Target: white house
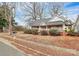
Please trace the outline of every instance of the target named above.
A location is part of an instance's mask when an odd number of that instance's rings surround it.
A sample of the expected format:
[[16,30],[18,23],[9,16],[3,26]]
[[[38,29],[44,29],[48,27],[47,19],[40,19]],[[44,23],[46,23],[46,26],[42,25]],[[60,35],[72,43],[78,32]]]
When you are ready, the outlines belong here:
[[67,29],[68,31],[69,27],[71,27],[73,23],[72,24],[71,20],[67,20],[67,19],[63,17],[59,17],[55,16],[56,17],[44,19],[40,20],[39,19],[35,21],[30,22],[30,24],[31,28],[35,28],[38,29],[43,30],[56,29],[62,32],[62,31]]

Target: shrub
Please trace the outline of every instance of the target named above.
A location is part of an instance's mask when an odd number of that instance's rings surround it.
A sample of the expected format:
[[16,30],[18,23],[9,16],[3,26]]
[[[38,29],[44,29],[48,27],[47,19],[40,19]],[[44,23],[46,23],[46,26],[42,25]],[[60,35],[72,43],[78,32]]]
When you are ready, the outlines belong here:
[[21,26],[15,26],[14,29],[16,31],[24,31],[24,28]]
[[33,32],[31,33],[35,35],[38,34],[38,29],[32,29],[31,31]]
[[56,36],[60,35],[60,32],[58,30],[54,29],[50,29],[49,32],[50,35]]
[[67,28],[66,27],[64,31],[67,32]]
[[73,36],[79,36],[79,33],[77,32],[69,32],[68,35]]
[[71,29],[67,32],[74,32],[74,29]]
[[25,28],[24,33],[28,34],[32,34],[32,30],[30,29],[26,29]]
[[41,30],[40,33],[42,35],[48,35],[48,32],[45,30]]
[[79,36],[79,32],[75,32],[72,28],[68,33],[67,35],[74,36]]

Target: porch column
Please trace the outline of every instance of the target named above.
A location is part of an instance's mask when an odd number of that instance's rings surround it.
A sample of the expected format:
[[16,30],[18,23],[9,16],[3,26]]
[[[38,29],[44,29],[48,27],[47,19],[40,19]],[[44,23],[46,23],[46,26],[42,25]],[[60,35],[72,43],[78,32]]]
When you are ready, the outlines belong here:
[[41,32],[40,34],[41,27],[39,26],[38,33],[40,36]]
[[65,24],[63,24],[63,36],[65,36]]
[[47,24],[46,26],[46,30],[49,36],[49,30]]
[[48,30],[47,24],[46,26],[46,30]]

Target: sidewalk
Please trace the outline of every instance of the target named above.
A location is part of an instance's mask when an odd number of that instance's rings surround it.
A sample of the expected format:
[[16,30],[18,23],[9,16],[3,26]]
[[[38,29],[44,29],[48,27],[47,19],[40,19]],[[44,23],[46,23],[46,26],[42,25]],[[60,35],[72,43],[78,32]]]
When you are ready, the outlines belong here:
[[10,46],[0,41],[0,56],[24,56],[24,54]]

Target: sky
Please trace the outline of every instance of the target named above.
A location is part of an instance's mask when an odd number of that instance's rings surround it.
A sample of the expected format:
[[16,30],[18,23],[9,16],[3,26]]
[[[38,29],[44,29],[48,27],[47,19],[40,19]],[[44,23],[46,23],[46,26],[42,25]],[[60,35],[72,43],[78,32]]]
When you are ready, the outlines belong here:
[[[72,20],[73,21],[75,21],[77,17],[77,16],[79,13],[79,2],[65,2],[63,7],[66,12],[67,13],[63,15],[65,16]],[[15,20],[19,25],[23,25],[24,26],[25,25],[25,21],[23,19],[23,9],[22,11],[21,6],[18,6],[16,11],[16,15]],[[49,9],[47,8],[46,8],[47,10]]]
[[75,21],[77,17],[78,14],[79,16],[79,2],[69,2],[71,3],[66,3],[64,7],[65,10],[68,11],[66,16],[73,21]]

